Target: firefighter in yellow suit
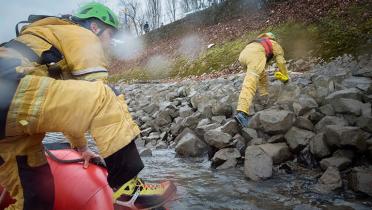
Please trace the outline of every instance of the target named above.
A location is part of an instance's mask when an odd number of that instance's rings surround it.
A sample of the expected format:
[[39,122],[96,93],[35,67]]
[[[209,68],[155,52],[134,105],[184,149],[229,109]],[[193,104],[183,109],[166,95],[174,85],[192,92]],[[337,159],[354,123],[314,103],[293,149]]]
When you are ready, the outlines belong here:
[[264,33],[258,36],[256,40],[248,44],[240,54],[239,61],[247,70],[240,94],[237,109],[237,113],[234,118],[239,122],[242,127],[247,127],[249,120],[249,110],[257,89],[257,84],[259,87],[259,92],[261,96],[268,95],[268,82],[267,75],[265,71],[266,64],[272,59],[275,59],[277,65],[280,71],[275,72],[275,78],[286,83],[289,79],[284,57],[284,52],[282,48],[276,40],[275,34],[268,32],[268,33]]
[[113,33],[118,29],[118,20],[115,14],[107,7],[98,3],[88,3],[79,9],[76,15],[62,18],[52,17],[35,17],[31,24],[23,28],[20,34],[14,39],[1,45],[0,50],[0,184],[16,199],[16,203],[7,208],[17,210],[34,210],[53,209],[54,199],[54,187],[53,178],[43,150],[42,140],[46,132],[63,132],[73,147],[77,149],[85,160],[84,167],[87,167],[90,158],[97,156],[88,149],[84,133],[90,131],[102,156],[106,163],[108,171],[108,182],[114,191],[114,206],[121,206],[134,205],[138,208],[150,208],[161,205],[169,199],[176,189],[174,185],[169,181],[149,186],[136,176],[144,167],[133,139],[141,132],[130,116],[123,95],[117,96],[105,82],[108,74],[105,50],[109,46]]

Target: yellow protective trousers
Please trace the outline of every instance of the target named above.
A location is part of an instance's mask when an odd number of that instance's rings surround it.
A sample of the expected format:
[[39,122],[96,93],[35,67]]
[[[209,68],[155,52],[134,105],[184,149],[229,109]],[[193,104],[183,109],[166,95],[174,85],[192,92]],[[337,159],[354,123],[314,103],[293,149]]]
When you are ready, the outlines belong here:
[[85,139],[80,137],[86,132],[90,131],[95,141],[101,156],[105,158],[115,153],[132,142],[139,133],[139,129],[132,119],[122,95],[116,96],[110,88],[102,82],[91,82],[72,80],[61,81],[45,77],[31,76],[25,76],[19,83],[8,112],[6,126],[5,139],[0,139],[0,184],[18,201],[7,209],[13,210],[48,209],[53,208],[53,178],[46,175],[51,175],[45,156],[41,142],[46,132],[62,132],[68,135],[72,145],[86,145]]
[[241,53],[239,57],[239,61],[242,65],[246,67],[247,70],[245,78],[243,82],[241,91],[239,97],[238,105],[237,107],[237,111],[241,111],[249,115],[249,110],[257,89],[257,84],[259,87],[259,91],[261,96],[268,95],[268,81],[267,76],[265,71],[266,61],[266,57],[264,48],[258,43],[252,43],[248,45]]

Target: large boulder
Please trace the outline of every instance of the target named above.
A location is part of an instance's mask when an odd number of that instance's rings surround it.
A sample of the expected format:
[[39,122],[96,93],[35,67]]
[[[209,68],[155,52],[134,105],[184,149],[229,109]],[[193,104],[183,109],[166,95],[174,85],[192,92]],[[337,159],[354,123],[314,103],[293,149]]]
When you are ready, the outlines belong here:
[[273,162],[271,157],[263,150],[260,147],[256,146],[248,146],[245,153],[244,170],[245,176],[255,181],[257,181],[269,178],[272,176],[272,172]]
[[331,101],[330,103],[333,107],[336,113],[351,114],[358,116],[362,115],[362,111],[365,107],[365,105],[361,102],[357,100],[352,99],[340,98],[341,99],[336,99]]
[[307,130],[312,131],[314,130],[314,126],[312,122],[308,119],[304,117],[297,117],[296,122],[295,120],[294,126],[295,126],[299,128]]
[[312,109],[315,108],[319,107],[318,106],[317,102],[311,97],[307,95],[301,95],[297,102],[294,102],[293,105],[293,109],[296,116],[300,116]]
[[286,143],[278,143],[274,144],[263,144],[258,146],[265,151],[272,159],[274,164],[279,164],[287,160],[291,157],[291,152],[290,154],[289,148]]
[[222,131],[229,134],[233,136],[238,133],[239,129],[238,123],[233,119],[231,119],[227,121],[221,128]]
[[339,169],[339,170],[343,170],[347,168],[351,163],[352,162],[348,157],[344,156],[331,156],[333,157],[326,158],[321,160],[320,163],[320,167],[324,170],[325,170],[329,167],[335,167]]
[[325,105],[324,105],[320,107],[319,108],[320,112],[325,115],[328,116],[334,116],[335,114],[335,112],[331,104],[327,104]]
[[233,111],[230,103],[229,103],[225,100],[219,100],[213,105],[212,110],[212,114],[216,116],[219,115],[223,115],[227,117],[230,117]]
[[294,102],[300,95],[301,91],[299,86],[295,84],[290,84],[282,86],[282,87],[278,95],[279,95],[277,101],[280,104],[290,104]]
[[259,113],[259,119],[260,127],[264,132],[272,134],[283,133],[290,129],[294,121],[294,116],[293,112],[288,111],[284,110],[264,110]]
[[199,137],[204,138],[205,132],[211,130],[218,128],[220,125],[216,123],[211,123],[213,124],[198,124],[198,125],[195,130],[196,133]]
[[332,125],[347,126],[348,124],[348,122],[344,119],[339,117],[331,116],[326,116],[320,120],[315,126],[315,130],[317,133],[322,132],[324,131],[326,126],[328,125]]
[[362,100],[362,96],[363,96],[360,90],[356,88],[349,88],[351,89],[346,89],[334,92],[329,95],[325,98],[325,103],[327,104],[333,101],[334,100],[343,98],[352,99],[360,101]]
[[179,116],[183,118],[185,118],[193,114],[194,112],[192,108],[188,106],[183,106],[179,108]]
[[170,114],[169,110],[162,110],[156,113],[158,114],[155,114],[154,119],[155,124],[160,127],[164,126],[171,123],[172,122],[172,118]]
[[330,191],[335,190],[342,187],[342,179],[339,170],[335,167],[331,167],[333,166],[327,168],[327,169],[320,178],[319,181],[324,187]]
[[362,116],[358,118],[356,122],[356,125],[362,129],[370,133],[372,133],[372,117],[370,116],[368,117]]
[[325,134],[323,133],[319,133],[313,137],[310,141],[310,150],[313,155],[317,158],[323,158],[330,155],[331,153],[331,152],[327,145],[325,138]]
[[182,132],[182,136],[178,139],[178,142],[175,148],[175,150],[179,155],[184,156],[189,156],[193,157],[200,156],[204,154],[208,151],[208,146],[199,138],[198,138],[196,134],[189,129],[185,130],[187,131]]
[[342,85],[347,88],[355,88],[355,87],[359,89],[364,91],[368,91],[372,84],[372,79],[365,77],[350,77],[346,79],[342,82]]
[[223,161],[223,162],[228,160],[231,159],[236,159],[241,157],[241,155],[239,151],[235,148],[223,148],[215,153],[212,159],[212,162],[218,162]]
[[358,167],[354,168],[353,168],[350,182],[351,186],[351,188],[355,191],[363,192],[369,195],[370,196],[372,196],[372,169],[371,167],[367,168],[363,168]]
[[360,150],[360,151],[364,151],[367,149],[366,146],[366,141],[369,136],[369,134],[361,130],[360,128],[356,127],[347,126],[331,125],[327,125],[325,131],[326,139],[328,145],[333,146],[341,147],[342,146],[351,146]]
[[241,128],[241,133],[244,138],[248,141],[249,141],[255,138],[258,138],[257,131],[253,129],[249,128],[243,128],[242,130]]
[[292,127],[285,135],[284,137],[286,140],[288,144],[293,151],[298,151],[302,149],[307,145],[308,145],[310,140],[315,134],[313,132],[297,128],[298,127]]
[[212,130],[206,131],[204,135],[204,139],[207,143],[208,145],[221,149],[228,146],[232,143],[232,136],[229,134],[224,132],[220,129],[214,129]]

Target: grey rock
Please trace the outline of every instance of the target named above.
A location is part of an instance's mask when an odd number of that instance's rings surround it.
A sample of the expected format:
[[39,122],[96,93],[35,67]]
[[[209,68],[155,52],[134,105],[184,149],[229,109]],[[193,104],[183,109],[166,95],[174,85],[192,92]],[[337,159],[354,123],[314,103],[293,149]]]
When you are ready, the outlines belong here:
[[172,121],[172,119],[169,111],[167,110],[163,110],[161,111],[160,111],[156,114],[154,118],[155,124],[161,127],[171,123]]
[[266,141],[269,143],[277,143],[284,142],[285,140],[284,135],[282,134],[278,134],[273,136],[272,136]]
[[307,118],[313,122],[315,124],[319,122],[324,116],[323,114],[317,111],[312,111],[308,114]]
[[321,184],[325,185],[325,187],[331,191],[342,187],[342,179],[339,170],[335,167],[330,166],[327,169],[320,178],[319,181]]
[[158,149],[167,149],[168,147],[168,145],[164,142],[163,141],[159,141],[155,148]]
[[325,103],[327,104],[334,100],[343,98],[352,99],[360,101],[362,100],[362,94],[360,90],[356,88],[349,88],[351,89],[346,89],[334,92],[329,95],[325,98]]
[[353,150],[340,149],[336,151],[333,154],[334,157],[345,157],[351,160],[353,160],[354,156],[354,154]]
[[248,145],[258,145],[265,144],[266,143],[264,139],[262,138],[253,138],[252,140],[248,142]]
[[244,172],[245,176],[255,181],[257,181],[269,178],[272,176],[272,171],[273,163],[272,158],[259,147],[257,146],[248,146],[246,150],[245,155],[244,168]]
[[151,157],[152,155],[152,150],[149,148],[145,148],[141,150],[140,151],[139,153],[141,157]]
[[308,111],[314,108],[317,108],[318,106],[317,102],[311,97],[307,95],[301,95],[297,102],[293,103],[294,114],[295,112],[296,116],[300,116],[307,112]]
[[188,127],[192,129],[196,128],[197,124],[198,126],[199,121],[202,116],[200,113],[196,112],[191,115],[192,116],[186,117],[181,123],[183,128],[184,127]]
[[223,148],[216,152],[212,159],[212,161],[221,161],[219,160],[227,161],[225,160],[240,158],[241,156],[240,152],[235,148]]
[[181,138],[182,138],[186,135],[195,135],[194,131],[189,128],[185,128],[179,135],[178,134],[174,140],[175,143],[177,144]]
[[286,132],[292,125],[294,120],[294,114],[291,112],[283,110],[265,110],[260,112],[259,117],[260,125],[262,129],[264,132],[273,134],[282,133]]
[[299,128],[307,130],[312,131],[314,130],[314,126],[312,122],[309,120],[303,117],[297,117],[296,122],[295,120],[294,126],[295,126]]
[[207,145],[192,132],[188,132],[184,133],[182,137],[179,140],[175,148],[175,150],[178,155],[195,157],[203,155],[208,151],[208,149]]
[[180,107],[179,112],[179,116],[183,118],[185,118],[193,114],[193,112],[192,108],[187,106],[182,106],[184,107]]
[[226,119],[226,116],[214,116],[210,119],[213,119],[211,120],[220,124],[224,122],[223,121],[227,120]]
[[322,114],[329,116],[334,116],[335,114],[335,112],[332,106],[333,105],[327,104],[322,106],[319,108],[319,109]]
[[333,107],[336,113],[352,114],[358,116],[360,116],[364,107],[364,104],[358,100],[341,98],[340,99],[336,99],[331,101],[330,103]]
[[353,88],[355,87],[359,89],[364,91],[368,91],[368,90],[372,84],[372,79],[365,77],[350,77],[346,79],[345,79],[342,83],[343,86],[347,88]]
[[215,123],[211,123],[213,124],[202,125],[204,124],[200,125],[198,125],[195,130],[196,134],[200,137],[204,138],[204,136],[205,132],[211,130],[215,129],[219,127],[219,124]]
[[215,129],[207,131],[206,131],[204,135],[204,139],[207,143],[208,145],[213,146],[217,148],[221,149],[225,147],[229,146],[232,141],[232,136],[229,134],[225,133],[219,129]]
[[235,159],[230,159],[226,160],[223,164],[219,165],[216,169],[218,170],[222,170],[226,169],[233,168],[236,166],[238,161]]
[[233,119],[231,119],[227,121],[221,128],[222,131],[229,134],[233,136],[238,133],[239,127],[238,128],[238,123]]
[[253,139],[258,137],[256,130],[249,128],[244,128],[242,129],[241,130],[241,135],[248,141],[252,140]]
[[210,124],[212,122],[207,118],[203,118],[205,119],[200,120],[197,126],[198,127]]
[[232,109],[231,104],[224,102],[220,101],[216,103],[215,103],[213,107],[212,108],[212,114],[216,116],[221,115],[228,117],[231,116],[232,112]]
[[372,73],[371,62],[370,60],[372,59],[367,59],[369,60],[369,64],[368,64],[362,66],[358,66],[360,67],[358,68],[353,69],[352,75],[355,76],[368,77],[372,78]]
[[289,148],[286,143],[278,143],[274,144],[263,144],[258,146],[265,151],[272,159],[274,164],[278,164],[283,162],[287,160],[291,157],[291,152],[290,154]]
[[318,100],[321,101],[332,92],[334,91],[334,83],[332,79],[326,76],[322,75],[319,75],[312,78],[312,81],[316,89],[317,97],[318,95]]
[[355,191],[363,192],[369,195],[370,196],[372,196],[372,168],[367,168],[355,167],[357,168],[353,168],[350,182],[351,184],[351,188]]
[[293,103],[293,101],[299,97],[301,92],[300,88],[295,84],[290,84],[283,86],[283,87],[280,91],[277,101],[280,104]]
[[294,127],[292,127],[285,135],[284,137],[286,140],[288,144],[293,151],[298,151],[305,147],[308,143],[309,144],[310,139],[316,134],[312,132]]
[[148,128],[147,128],[143,130],[141,130],[141,135],[143,136],[147,136],[152,132],[152,128],[150,127]]
[[348,123],[345,119],[333,116],[327,116],[323,118],[315,125],[315,130],[317,133],[322,132],[324,131],[326,126],[328,125],[332,125],[347,126],[348,124]]
[[233,143],[235,147],[239,151],[241,155],[244,155],[245,149],[246,151],[247,144],[247,140],[244,139],[240,134],[236,134],[233,138]]
[[343,170],[347,168],[351,163],[351,161],[350,159],[346,157],[332,156],[333,157],[326,158],[321,160],[320,163],[320,167],[324,170],[331,166],[338,168],[339,170]]
[[144,112],[145,112],[150,115],[151,115],[155,112],[159,110],[159,106],[155,104],[151,104],[143,108]]
[[309,143],[311,153],[317,158],[323,158],[330,155],[331,153],[331,152],[326,143],[325,136],[325,134],[323,133],[319,133],[313,137],[310,141],[310,145]]
[[328,125],[327,127],[326,125],[325,133],[328,145],[333,146],[341,147],[342,146],[352,146],[362,151],[366,150],[366,139],[367,139],[369,135],[357,127],[346,126],[332,125]]

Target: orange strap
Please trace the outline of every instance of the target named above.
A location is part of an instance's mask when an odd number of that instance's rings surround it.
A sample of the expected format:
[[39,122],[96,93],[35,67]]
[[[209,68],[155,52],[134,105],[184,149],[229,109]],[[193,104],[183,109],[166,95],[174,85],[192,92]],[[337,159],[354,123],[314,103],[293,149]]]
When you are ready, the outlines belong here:
[[273,49],[272,44],[269,38],[262,38],[255,40],[258,42],[264,47],[266,56],[269,61],[273,56]]

